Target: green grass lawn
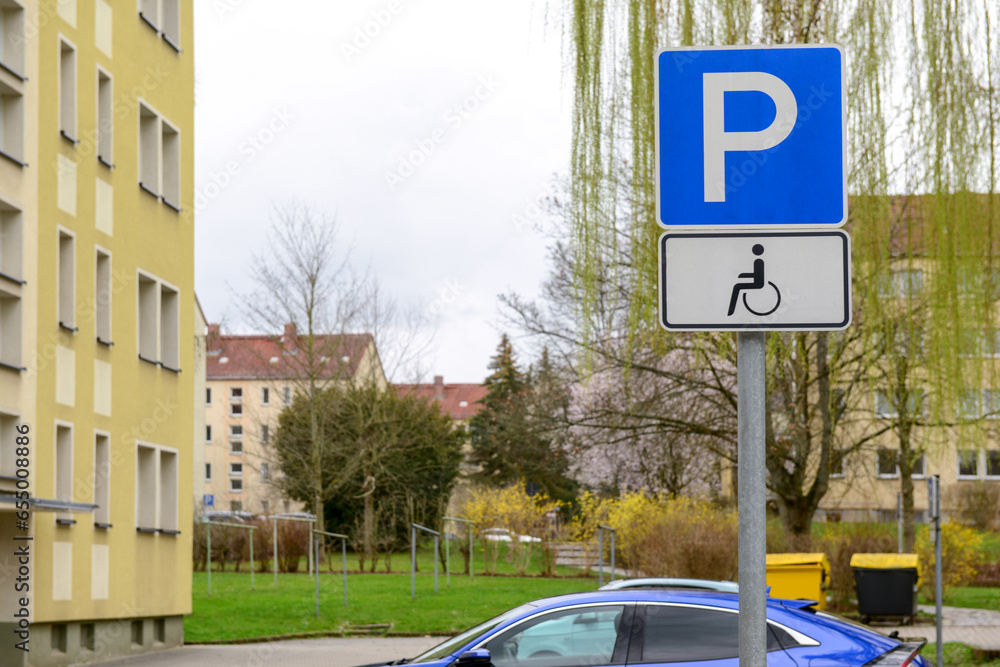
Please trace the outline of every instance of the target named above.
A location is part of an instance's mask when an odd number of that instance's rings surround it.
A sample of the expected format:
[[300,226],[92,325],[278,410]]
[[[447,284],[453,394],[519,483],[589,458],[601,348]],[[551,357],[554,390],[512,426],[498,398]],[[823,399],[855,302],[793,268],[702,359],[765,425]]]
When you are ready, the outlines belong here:
[[185,621],[185,639],[189,642],[223,641],[309,632],[338,632],[343,625],[392,624],[392,632],[451,635],[524,602],[543,597],[597,588],[596,577],[555,578],[488,576],[451,576],[451,587],[446,587],[443,573],[439,580],[439,593],[433,591],[433,575],[424,570],[416,580],[416,599],[410,599],[411,581],[409,574],[348,574],[347,588],[349,605],[344,608],[341,574],[321,573],[320,618],[315,617],[315,581],[306,574],[281,574],[275,587],[271,575],[257,575],[255,590],[250,590],[250,576],[246,573],[212,573],[212,598],[207,597],[207,575],[203,572],[194,573],[193,586],[193,613]]
[[[944,643],[943,664],[949,667],[1000,667],[1000,659],[991,659],[979,660],[975,657],[973,648],[961,643],[953,642]],[[936,664],[936,643],[929,643],[921,650],[921,655],[933,665]]]
[[951,606],[992,610],[1000,612],[1000,588],[972,587],[959,587],[951,590],[944,598],[944,604]]

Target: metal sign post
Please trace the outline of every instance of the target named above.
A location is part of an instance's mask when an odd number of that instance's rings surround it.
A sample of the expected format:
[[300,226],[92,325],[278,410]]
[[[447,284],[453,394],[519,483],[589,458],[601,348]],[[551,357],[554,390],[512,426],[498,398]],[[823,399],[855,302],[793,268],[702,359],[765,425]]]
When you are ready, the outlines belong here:
[[928,479],[928,513],[931,524],[930,528],[932,541],[935,545],[935,596],[936,618],[936,647],[937,651],[936,660],[937,667],[943,667],[943,651],[942,600],[943,593],[942,578],[942,554],[940,504],[940,475],[934,475]]
[[603,556],[603,532],[608,531],[611,535],[611,545],[610,543],[611,555],[610,559],[611,575],[610,580],[615,581],[615,542],[616,530],[606,525],[598,524],[599,550],[599,586],[603,586],[603,565],[604,561]]
[[897,521],[898,543],[898,553],[902,554],[904,546],[903,539],[903,531],[904,527],[903,523],[902,502],[902,492],[897,492]]
[[766,478],[765,445],[765,334],[761,332],[738,332],[737,337],[738,408],[738,513],[739,641],[741,663],[763,666],[766,662]]
[[760,667],[766,665],[766,554],[765,331],[792,330],[804,331],[841,330],[851,323],[850,241],[846,233],[837,230],[848,218],[846,131],[846,70],[842,48],[832,44],[665,48],[656,55],[654,79],[657,222],[668,231],[660,239],[659,305],[661,326],[670,331],[736,331],[738,360],[739,664]]

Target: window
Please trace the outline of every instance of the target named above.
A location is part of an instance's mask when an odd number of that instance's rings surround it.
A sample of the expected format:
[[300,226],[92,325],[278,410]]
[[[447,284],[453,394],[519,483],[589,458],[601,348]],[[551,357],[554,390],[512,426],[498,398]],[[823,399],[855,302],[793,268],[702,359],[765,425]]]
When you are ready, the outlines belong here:
[[[642,626],[644,635],[639,663],[674,662],[689,662],[738,658],[739,652],[739,615],[735,613],[711,609],[654,605],[646,605],[645,610],[645,622]],[[786,647],[796,644],[793,638],[780,628],[768,624],[766,651],[781,650],[783,642]]]
[[59,624],[52,624],[50,628],[50,647],[53,652],[67,653],[67,641],[68,629],[66,624],[61,623]]
[[23,223],[21,211],[0,201],[0,273],[4,274],[7,278],[19,283],[22,281],[23,267],[22,268],[23,246],[22,227]]
[[923,289],[923,271],[919,269],[899,269],[891,271],[890,276],[883,276],[879,281],[879,295],[885,297],[906,298],[917,294]]
[[139,358],[158,365],[167,370],[179,372],[180,328],[179,330],[180,296],[178,290],[164,281],[140,271],[138,277],[138,304]]
[[243,453],[243,444],[242,440],[230,440],[230,454],[239,455]]
[[76,121],[76,87],[77,83],[76,66],[76,50],[74,46],[64,39],[60,39],[59,81],[60,87],[59,110],[60,132],[66,139],[75,143],[77,134]]
[[153,195],[159,196],[160,164],[159,140],[160,142],[159,118],[155,111],[144,104],[139,103],[139,186]]
[[177,451],[155,445],[137,444],[137,487],[136,491],[137,507],[137,528],[144,532],[158,531],[168,533],[178,532],[179,478],[179,460]]
[[174,371],[179,371],[180,299],[178,290],[161,282],[160,289],[160,355],[159,360],[163,368]]
[[206,391],[206,405],[211,405],[212,403],[212,388],[207,386]]
[[180,136],[178,130],[165,121],[161,121],[162,133],[162,153],[163,157],[162,166],[162,201],[175,210],[180,211]]
[[157,344],[158,295],[157,281],[153,278],[140,273],[138,279],[138,354],[141,359],[156,363],[158,355]]
[[137,450],[137,472],[136,485],[137,513],[136,520],[138,529],[153,530],[157,527],[158,519],[156,511],[156,504],[157,496],[156,492],[157,478],[156,470],[157,462],[157,450],[153,447],[138,445]]
[[212,441],[212,426],[210,425],[206,425],[206,443],[211,443]]
[[76,331],[74,324],[75,320],[75,237],[67,231],[60,229],[58,235],[58,323],[61,328],[72,331]]
[[179,53],[180,49],[180,0],[139,0],[139,14],[141,19],[161,36],[164,41]]
[[205,463],[205,481],[208,482],[212,481],[212,463]]
[[265,387],[262,389],[261,402],[262,406],[269,406],[269,388]]
[[107,345],[111,345],[111,312],[112,284],[111,255],[99,248],[96,250],[95,273],[95,291],[94,296],[95,304],[94,309],[96,338],[97,342]]
[[958,479],[971,479],[978,478],[979,474],[978,468],[979,458],[977,450],[957,450],[958,468]]
[[[57,424],[55,438],[55,496],[58,501],[73,502],[73,432],[71,426]],[[73,521],[70,513],[57,513],[56,518],[61,521]]]
[[242,463],[230,463],[230,476],[237,477],[241,477],[243,473],[242,469],[243,465]]
[[[899,417],[898,407],[894,396],[883,390],[877,390],[875,393],[875,412],[877,417],[884,418],[895,418]],[[919,390],[910,390],[907,395],[907,414],[912,417],[920,414],[923,404],[923,391]]]
[[22,92],[4,83],[0,83],[0,150],[7,157],[24,166],[24,98]]
[[243,429],[242,425],[230,425],[230,439],[242,439],[243,435]]
[[80,644],[81,648],[92,652],[96,650],[96,640],[95,623],[84,623],[80,625]]
[[113,97],[112,80],[109,74],[98,68],[98,111],[97,134],[97,157],[100,162],[109,167],[113,166]]
[[16,430],[18,419],[15,415],[4,414],[0,413],[0,475],[13,477],[16,472],[16,438],[20,435]]
[[269,464],[265,462],[266,463],[261,463],[260,470],[261,481],[269,481],[270,477]]
[[230,401],[242,401],[243,394],[242,391],[242,387],[230,387]]
[[241,493],[243,489],[243,482],[242,478],[231,477],[229,481],[229,488],[230,492],[235,493]]
[[94,513],[94,524],[100,526],[110,526],[110,481],[111,469],[109,436],[104,433],[96,433],[95,438],[94,483],[94,497],[93,502],[98,506]]
[[[625,609],[624,604],[576,608],[539,615],[497,635],[482,647],[489,649],[494,667],[527,667],[553,665],[551,654],[548,650],[552,636],[559,636],[562,660],[559,664],[600,665],[611,664],[618,637],[618,627]],[[515,645],[517,649],[516,657],[508,647]]]
[[26,42],[25,29],[25,11],[18,3],[11,0],[1,0],[0,5],[0,65],[20,79],[24,80],[23,72],[25,68],[25,46]]
[[291,391],[289,387],[283,387],[283,403],[286,407],[291,404]]
[[896,478],[899,474],[898,465],[899,455],[899,451],[895,449],[878,448],[876,451],[877,467],[877,476],[881,478]]
[[263,444],[269,444],[269,425],[263,423],[260,427],[260,439]]
[[24,370],[21,364],[22,346],[21,338],[22,308],[22,302],[19,295],[9,293],[0,286],[0,364],[19,370]]
[[180,134],[176,127],[170,123],[145,102],[139,102],[139,185],[145,191],[159,198],[166,204],[180,213]]
[[242,501],[238,500],[234,500],[230,502],[230,511],[237,512],[242,511],[243,507]]
[[134,647],[140,647],[144,645],[143,628],[144,624],[143,620],[134,620],[131,624],[131,642]]
[[988,450],[986,453],[986,476],[989,478],[1000,478],[1000,451],[994,450]]
[[922,453],[918,453],[912,456],[911,461],[911,475],[916,478],[921,478],[925,476],[925,455]]
[[243,395],[241,387],[230,387],[230,416],[242,416],[243,412],[243,408],[242,399]]
[[261,512],[266,515],[269,511],[269,501],[265,499],[261,501]]
[[166,639],[166,625],[165,618],[154,619],[153,626],[154,632],[153,637],[154,643],[165,643]]
[[830,454],[829,473],[830,477],[835,478],[841,478],[845,476],[845,464],[846,452],[837,449],[833,449]]

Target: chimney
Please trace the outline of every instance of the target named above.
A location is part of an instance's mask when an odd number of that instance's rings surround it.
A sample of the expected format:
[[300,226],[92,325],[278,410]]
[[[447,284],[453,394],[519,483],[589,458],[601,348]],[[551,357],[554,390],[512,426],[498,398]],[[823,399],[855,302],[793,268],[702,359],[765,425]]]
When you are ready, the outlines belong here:
[[206,353],[216,355],[221,352],[221,347],[220,324],[208,324],[206,343]]
[[443,379],[443,375],[434,375],[434,400],[443,400],[445,396]]
[[297,329],[295,323],[286,323],[284,326],[284,334],[281,340],[285,352],[291,353],[296,351],[297,347]]

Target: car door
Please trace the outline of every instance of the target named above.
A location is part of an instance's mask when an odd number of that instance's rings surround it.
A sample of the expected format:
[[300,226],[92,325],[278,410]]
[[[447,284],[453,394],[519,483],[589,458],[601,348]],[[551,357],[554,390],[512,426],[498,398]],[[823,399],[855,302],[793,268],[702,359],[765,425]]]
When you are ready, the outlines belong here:
[[[627,665],[670,665],[676,667],[683,665],[696,665],[700,667],[737,667],[739,663],[739,617],[736,610],[704,605],[657,603],[638,605],[635,611],[627,660]],[[796,662],[783,650],[776,633],[769,626],[767,667],[797,667]]]
[[479,646],[490,651],[491,661],[494,667],[608,667],[625,665],[630,623],[634,605],[630,603],[612,604],[588,604],[541,612],[503,630]]

